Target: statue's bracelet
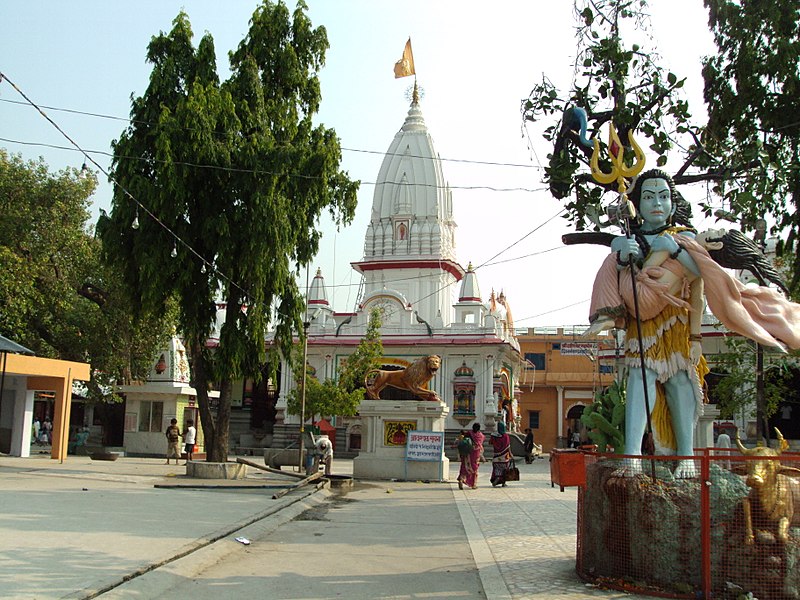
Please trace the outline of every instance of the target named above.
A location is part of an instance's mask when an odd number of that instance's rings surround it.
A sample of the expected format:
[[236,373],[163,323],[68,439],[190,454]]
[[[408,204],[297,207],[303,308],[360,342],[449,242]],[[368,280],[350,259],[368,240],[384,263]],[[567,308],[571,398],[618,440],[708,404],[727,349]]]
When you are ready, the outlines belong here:
[[702,335],[700,334],[690,334],[689,336],[689,340],[693,342],[695,341],[700,342],[702,341]]

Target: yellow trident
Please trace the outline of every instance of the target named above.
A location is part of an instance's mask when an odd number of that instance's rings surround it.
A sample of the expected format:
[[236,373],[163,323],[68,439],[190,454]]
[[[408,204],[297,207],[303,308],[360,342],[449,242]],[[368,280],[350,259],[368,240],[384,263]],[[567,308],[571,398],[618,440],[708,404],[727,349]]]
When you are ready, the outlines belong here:
[[[623,147],[613,123],[609,127],[609,154],[612,164],[611,172],[606,173],[601,170],[598,163],[600,154],[599,141],[595,138],[593,151],[590,162],[593,179],[602,184],[607,184],[617,181],[621,202],[629,203],[626,192],[628,184],[625,178],[632,178],[643,170],[645,163],[645,157],[643,152],[635,141],[631,129],[628,133],[628,139],[634,152],[635,162],[629,167],[624,164],[624,156]],[[629,214],[636,215],[633,206],[629,206]]]

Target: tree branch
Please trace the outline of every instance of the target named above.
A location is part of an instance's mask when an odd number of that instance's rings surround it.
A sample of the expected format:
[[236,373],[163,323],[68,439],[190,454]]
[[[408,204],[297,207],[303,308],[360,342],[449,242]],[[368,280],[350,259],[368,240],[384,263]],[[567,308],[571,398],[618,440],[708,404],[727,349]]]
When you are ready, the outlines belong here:
[[90,283],[86,282],[77,290],[78,295],[94,303],[102,308],[107,301],[109,295],[107,291],[97,287]]

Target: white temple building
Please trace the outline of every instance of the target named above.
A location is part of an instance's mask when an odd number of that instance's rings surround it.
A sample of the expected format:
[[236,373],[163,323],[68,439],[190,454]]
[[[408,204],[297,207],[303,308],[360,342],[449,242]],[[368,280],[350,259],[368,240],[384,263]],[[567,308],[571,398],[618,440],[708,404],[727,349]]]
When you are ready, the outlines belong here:
[[[422,356],[438,354],[443,364],[429,385],[450,408],[445,429],[458,430],[477,422],[492,428],[498,416],[505,415],[511,426],[514,422],[518,375],[521,361],[508,303],[503,294],[482,299],[477,276],[471,265],[465,269],[456,261],[452,194],[424,120],[416,90],[407,117],[390,144],[377,177],[370,220],[365,237],[363,259],[351,266],[362,275],[362,290],[354,312],[338,312],[329,303],[323,273],[318,269],[308,292],[308,362],[318,379],[335,378],[341,363],[353,352],[366,333],[370,312],[377,306],[384,316],[381,331],[385,368],[403,368]],[[286,414],[286,397],[296,383],[288,364],[282,363],[275,423],[298,424],[299,417]],[[358,419],[339,419],[336,426],[345,437],[348,449],[358,450],[360,437]]]

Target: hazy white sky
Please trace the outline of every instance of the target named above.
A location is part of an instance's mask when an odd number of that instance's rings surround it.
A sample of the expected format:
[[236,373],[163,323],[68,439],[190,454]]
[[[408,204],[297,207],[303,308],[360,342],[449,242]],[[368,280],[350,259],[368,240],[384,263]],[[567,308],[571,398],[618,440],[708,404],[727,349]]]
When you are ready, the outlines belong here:
[[[322,268],[334,309],[341,312],[353,311],[359,280],[349,263],[361,260],[376,178],[383,155],[409,110],[406,92],[414,78],[394,79],[393,68],[409,35],[412,39],[418,81],[424,92],[421,108],[453,191],[458,261],[482,266],[478,272],[484,300],[492,289],[504,290],[520,327],[586,324],[593,276],[606,251],[601,247],[562,247],[559,237],[572,229],[558,214],[562,206],[550,196],[542,182],[548,148],[536,129],[522,130],[520,103],[544,74],[564,90],[572,79],[575,46],[572,1],[514,0],[492,3],[463,0],[404,0],[308,0],[311,21],[327,29],[330,46],[321,76],[323,99],[319,120],[337,131],[344,149],[343,168],[362,182],[354,224],[337,233],[324,217],[321,253],[311,269]],[[38,105],[127,118],[131,96],[144,92],[151,69],[144,59],[149,39],[160,31],[167,31],[181,7],[187,11],[197,40],[207,30],[214,38],[222,77],[227,77],[227,54],[244,36],[257,0],[118,0],[114,1],[3,0],[0,24],[0,69]],[[654,42],[671,71],[689,78],[686,91],[699,123],[704,119],[699,58],[713,51],[702,0],[651,0]],[[84,163],[79,153],[41,145],[67,146],[69,142],[32,108],[16,103],[22,99],[6,81],[0,87],[0,146],[29,160],[42,155],[53,170]],[[49,116],[84,149],[107,153],[126,121],[45,109]],[[94,198],[94,213],[110,207],[111,187],[103,183]],[[706,198],[705,186],[693,186],[682,190],[690,202]],[[99,164],[108,167],[108,155],[92,154]],[[508,164],[503,166],[460,161],[479,161]],[[667,170],[677,170],[677,159]]]

